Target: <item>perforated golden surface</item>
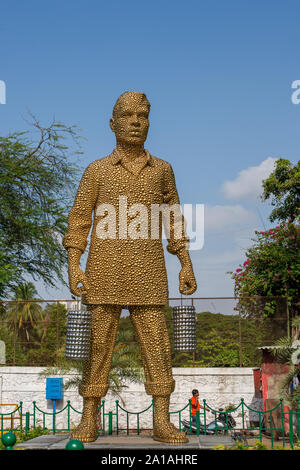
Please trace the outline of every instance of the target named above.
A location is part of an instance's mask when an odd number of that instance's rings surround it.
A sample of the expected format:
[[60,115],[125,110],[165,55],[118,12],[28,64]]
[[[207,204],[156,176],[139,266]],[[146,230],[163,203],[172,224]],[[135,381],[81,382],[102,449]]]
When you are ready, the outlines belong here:
[[[68,221],[68,231],[64,238],[63,243],[69,254],[69,281],[71,293],[82,296],[83,303],[88,304],[92,314],[92,330],[89,360],[85,363],[82,381],[78,391],[85,398],[82,422],[73,435],[82,440],[92,440],[96,439],[95,416],[95,405],[107,392],[108,386],[107,381],[113,348],[122,305],[128,305],[131,317],[141,349],[146,381],[146,392],[154,397],[155,414],[154,439],[170,442],[186,442],[185,434],[178,431],[168,420],[169,398],[175,386],[172,374],[170,347],[163,310],[168,298],[168,287],[162,240],[162,219],[160,214],[157,227],[152,224],[153,206],[180,204],[173,172],[169,163],[151,155],[143,148],[148,133],[150,104],[143,93],[127,92],[117,100],[110,123],[111,128],[116,136],[116,149],[108,156],[91,163],[84,173]],[[178,256],[182,266],[179,277],[179,288],[181,293],[192,294],[197,288],[188,251],[188,239],[185,233],[184,218],[171,213],[167,229],[168,251]],[[79,268],[80,258],[87,245],[87,239],[92,226],[92,231],[87,264],[85,273]]]
[[[92,224],[92,214],[96,207],[103,203],[110,204],[115,208],[116,220],[116,225],[113,238],[102,239],[97,236],[97,227],[103,217],[96,214],[92,232],[88,259],[85,273],[90,287],[87,294],[83,296],[83,302],[89,304],[99,303],[132,305],[149,304],[167,304],[168,294],[168,287],[163,248],[161,239],[162,225],[162,217],[159,218],[159,238],[151,240],[151,210],[152,204],[158,204],[167,203],[171,205],[179,203],[173,172],[170,165],[166,162],[152,156],[145,150],[145,157],[141,157],[144,165],[136,176],[126,169],[119,160],[118,152],[115,150],[110,156],[93,162],[84,173],[74,204],[69,216],[69,229],[63,243],[66,248],[76,248],[83,253],[87,244],[87,237]],[[127,201],[127,208],[135,204],[142,204],[147,210],[148,227],[147,238],[134,239],[130,238],[122,239],[117,238],[120,231],[120,206]],[[169,238],[167,248],[171,253],[175,253],[186,246],[187,238],[183,235],[182,239]],[[132,228],[133,218],[127,215],[127,226]],[[170,234],[174,233],[174,229],[170,229]]]

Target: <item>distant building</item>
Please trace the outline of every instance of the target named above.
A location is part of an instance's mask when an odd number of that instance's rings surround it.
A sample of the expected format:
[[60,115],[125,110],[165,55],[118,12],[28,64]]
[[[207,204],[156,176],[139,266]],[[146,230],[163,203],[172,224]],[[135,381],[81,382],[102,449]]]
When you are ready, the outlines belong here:
[[79,300],[65,301],[59,301],[59,303],[65,307],[67,311],[74,310],[80,310],[85,309],[85,306],[82,305],[81,299],[77,299]]

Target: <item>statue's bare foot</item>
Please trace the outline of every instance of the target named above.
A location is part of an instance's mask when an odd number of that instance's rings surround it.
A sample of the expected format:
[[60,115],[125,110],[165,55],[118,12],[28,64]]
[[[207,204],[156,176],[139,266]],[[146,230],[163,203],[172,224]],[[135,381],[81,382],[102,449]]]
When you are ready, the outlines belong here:
[[98,435],[97,428],[97,424],[96,417],[97,405],[100,399],[92,398],[85,398],[84,401],[83,412],[80,424],[78,426],[72,434],[72,438],[79,440],[83,442],[92,442],[96,440]]
[[178,444],[185,443],[189,442],[184,431],[179,431],[172,423],[168,422],[161,422],[163,423],[156,424],[154,428],[154,433],[153,438],[154,440],[173,444]]
[[84,442],[92,442],[96,440],[98,435],[97,428],[96,424],[82,420],[81,422],[72,434],[72,439],[76,439],[81,441]]

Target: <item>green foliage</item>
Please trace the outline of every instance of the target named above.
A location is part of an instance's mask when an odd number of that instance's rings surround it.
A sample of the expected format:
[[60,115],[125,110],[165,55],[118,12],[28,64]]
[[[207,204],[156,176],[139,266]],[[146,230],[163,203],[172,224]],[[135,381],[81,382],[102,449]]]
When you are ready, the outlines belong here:
[[47,304],[44,311],[42,307],[42,300],[37,297],[37,293],[34,285],[31,282],[27,283],[22,283],[12,289],[14,293],[12,296],[13,301],[8,302],[1,308],[1,320],[0,339],[6,343],[6,361],[8,364],[37,365],[51,365],[63,363],[67,360],[64,358],[66,331],[67,310],[64,305],[58,302]]
[[[238,308],[246,315],[255,315],[258,313],[266,317],[271,316],[275,316],[277,307],[279,307],[282,313],[287,310],[285,305],[279,305],[279,297],[283,298],[287,298],[289,310],[292,312],[292,316],[296,316],[299,311],[299,304],[300,246],[300,236],[299,226],[291,222],[288,222],[267,231],[260,232],[256,231],[256,239],[253,240],[254,244],[246,253],[247,260],[231,275],[235,282],[235,287],[234,292],[237,297],[244,297],[239,303]],[[261,296],[261,299],[255,299],[254,296]],[[263,300],[264,305],[260,304]]]
[[247,450],[245,451],[252,450],[268,450],[268,447],[260,442],[261,441],[257,441],[254,446],[249,446],[237,440],[231,447],[223,445],[218,445],[213,447],[212,450],[220,451],[237,450]]
[[225,407],[225,412],[229,412],[234,410],[236,409],[236,405],[232,403],[230,403],[226,406]]
[[[275,446],[271,449],[268,448],[268,446],[259,441],[256,441],[254,445],[246,445],[241,442],[237,441],[232,447],[230,447],[223,445],[218,445],[213,447],[212,450],[217,450],[215,451],[222,450],[220,451],[229,450],[244,450],[249,451],[256,450],[260,451],[273,450],[291,450],[287,447],[279,446],[280,445]],[[299,450],[300,447],[297,446],[297,444],[294,444],[294,450]]]
[[[13,430],[13,432],[17,438],[16,443],[15,445],[19,444],[28,440],[33,439],[42,435],[47,435],[51,432],[47,429],[43,429],[42,427],[38,426],[38,427],[30,429],[27,433],[26,435],[25,430],[17,431],[18,430]],[[5,446],[3,444],[1,440],[0,441],[0,450],[5,450]]]
[[299,216],[300,202],[300,160],[294,167],[289,160],[282,159],[277,160],[275,169],[263,183],[263,191],[262,200],[265,201],[271,199],[271,203],[274,208],[269,217],[271,222],[277,221],[294,221]]
[[240,350],[241,352],[241,362],[244,367],[256,366],[260,365],[261,357],[261,353],[257,348],[263,345],[273,343],[281,336],[286,333],[286,322],[279,321],[275,323],[268,318],[243,318],[238,315],[226,315],[219,313],[203,312],[195,314],[197,318],[196,327],[197,344],[194,362],[192,352],[174,352],[174,337],[172,321],[172,307],[166,307],[166,317],[171,346],[173,367],[240,367]]
[[[205,366],[213,360],[214,364],[231,365],[239,364],[239,347],[237,331],[227,330],[225,335],[221,333],[219,328],[217,329],[212,327],[205,337],[199,335],[197,343],[197,356],[199,365]],[[204,314],[198,314],[198,321],[201,322],[201,316]]]
[[15,345],[14,338],[14,332],[8,329],[6,324],[2,321],[0,332],[0,339],[5,342],[6,352],[6,363],[11,365],[14,364],[22,365],[27,364],[27,356],[26,351],[22,345],[17,342]]
[[18,284],[12,288],[12,292],[11,301],[1,307],[1,323],[0,336],[1,340],[5,342],[6,346],[6,363],[27,364],[28,356],[31,352],[39,343],[40,339],[38,329],[38,324],[43,320],[43,311],[39,302],[33,300],[38,300],[35,286],[30,282]]
[[5,317],[8,327],[11,331],[16,328],[18,339],[28,346],[30,342],[32,342],[36,336],[36,328],[37,322],[42,320],[43,316],[41,305],[37,302],[37,292],[33,283],[28,282],[26,283],[21,283],[12,288],[13,295],[10,298],[14,301],[8,303],[6,307]]
[[268,447],[266,445],[259,441],[257,441],[254,447],[254,450],[268,450]]
[[10,256],[6,255],[5,247],[1,239],[0,241],[0,298],[3,297],[7,293],[9,285],[12,285],[13,281],[17,281],[18,275],[18,271],[17,266],[13,265]]
[[[171,344],[172,362],[174,367],[240,367],[240,354],[243,367],[260,365],[261,354],[256,347],[272,343],[285,333],[286,331],[269,319],[256,319],[241,318],[237,315],[227,315],[205,312],[197,314],[196,332],[197,336],[197,348],[194,360],[191,352],[175,352],[173,339],[172,308],[166,307],[166,314],[167,326]],[[24,324],[29,332],[30,342],[23,341],[20,345],[18,341],[22,338],[19,331],[14,332],[3,320],[0,332],[0,337],[6,344],[6,355],[8,364],[37,365],[48,366],[53,371],[55,366],[61,372],[66,373],[72,369],[78,370],[78,374],[73,381],[73,385],[78,385],[82,369],[82,363],[65,358],[66,319],[67,315],[65,307],[59,303],[47,305],[45,309],[41,311],[42,319],[33,324],[29,322]],[[143,365],[140,351],[130,317],[121,317],[112,362],[112,368],[110,378],[112,390],[121,390],[127,378],[140,380]],[[17,332],[17,341],[15,344],[14,337]],[[2,317],[9,319],[3,313]]]
[[20,442],[22,442],[33,439],[42,435],[49,435],[50,433],[51,432],[47,429],[44,429],[40,426],[38,426],[38,427],[30,429],[26,434],[25,430],[23,430],[18,433],[17,434],[17,440],[16,444],[18,444]]
[[67,310],[64,305],[57,303],[51,303],[53,304],[48,304],[43,312],[43,321],[37,325],[38,334],[40,339],[37,347],[28,351],[27,358],[28,363],[39,365],[51,365],[55,364],[58,365],[67,362],[64,356],[65,352],[66,327],[67,319]]
[[[38,137],[33,137],[27,132],[14,133],[0,139],[0,297],[6,295],[12,287],[24,280],[26,275],[30,275],[34,279],[41,279],[50,286],[55,286],[55,278],[63,282],[62,270],[66,263],[67,255],[61,244],[61,239],[67,229],[67,215],[74,193],[74,180],[78,171],[77,165],[70,161],[70,155],[78,152],[72,150],[73,143],[78,144],[78,138],[75,127],[68,127],[61,123],[55,121],[47,128],[42,127],[35,119],[33,123],[34,128],[38,133]],[[71,144],[67,143],[67,139],[71,139]]]
[[237,441],[236,440],[234,447],[233,445],[232,449],[237,450],[248,450],[248,446],[247,446],[241,442]]
[[[224,315],[219,313],[203,312],[197,314],[196,332],[197,338],[197,347],[195,355],[195,367],[240,367],[240,339],[241,343],[242,366],[246,367],[260,365],[261,354],[257,348],[267,342],[271,342],[278,339],[280,330],[272,328],[271,322],[267,319],[247,319],[241,318],[237,315]],[[177,367],[193,367],[192,353],[174,353],[172,341],[173,365]],[[170,321],[169,325],[170,337],[173,338],[172,324]]]

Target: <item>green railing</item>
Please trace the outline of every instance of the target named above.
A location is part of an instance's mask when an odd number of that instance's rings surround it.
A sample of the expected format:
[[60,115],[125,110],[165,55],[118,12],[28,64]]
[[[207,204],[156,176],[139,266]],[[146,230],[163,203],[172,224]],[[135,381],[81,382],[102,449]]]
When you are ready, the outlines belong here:
[[[38,416],[37,415],[39,412],[42,416],[42,423],[41,427],[43,431],[50,428],[46,424],[46,416],[52,416],[51,431],[54,435],[56,431],[65,432],[71,432],[73,427],[71,419],[71,414],[72,410],[75,414],[81,415],[82,413],[74,408],[68,399],[65,407],[59,411],[54,412],[46,412],[42,410],[37,406],[35,400],[33,403],[33,414],[28,414],[32,419],[32,427],[35,428],[37,427]],[[100,406],[96,412],[101,414],[102,420],[102,428],[98,429],[99,432],[100,430],[104,436],[105,434],[105,416],[110,414],[105,412],[105,400],[103,400]],[[56,423],[56,419],[57,415],[64,413],[63,412],[67,413],[67,428],[57,428]]]
[[[116,410],[115,414],[116,418],[116,430],[117,434],[121,431],[125,431],[127,435],[128,435],[130,431],[134,431],[139,435],[142,431],[151,430],[153,429],[154,423],[154,409],[153,400],[151,403],[148,407],[143,410],[139,412],[131,412],[127,410],[126,410],[120,405],[118,399],[116,402]],[[148,411],[149,410],[151,410],[152,416],[152,427],[150,428],[145,428],[141,427],[140,422],[140,416]],[[122,411],[126,414],[126,426],[122,428],[122,427],[119,426],[120,416],[119,416]],[[134,416],[135,415],[136,417],[136,427],[133,428],[129,426],[130,416]]]
[[[124,431],[128,435],[130,431],[135,432],[139,435],[143,431],[152,431],[154,426],[154,405],[153,400],[148,407],[143,410],[139,412],[135,412],[126,410],[120,405],[118,399],[116,402],[116,412],[112,414],[116,417],[116,431],[117,435],[120,431]],[[178,426],[179,430],[182,430],[182,416],[185,410],[191,425],[191,400],[189,400],[188,404],[183,408],[181,410],[169,412],[170,418],[174,415],[178,415],[178,419],[176,423],[173,423]],[[141,415],[149,411],[151,412],[151,416],[152,427],[141,427]],[[126,416],[125,420],[126,422],[126,426],[122,428],[119,424],[120,416],[123,412]],[[130,420],[130,416],[136,416],[136,427],[131,427],[129,422]]]
[[[222,412],[225,416],[225,428],[222,432],[230,435],[236,440],[247,439],[247,446],[253,440],[262,442],[263,438],[267,436],[271,443],[272,449],[279,436],[283,447],[294,448],[294,442],[299,440],[300,432],[300,423],[299,402],[298,400],[296,410],[285,410],[282,398],[274,408],[267,410],[259,410],[249,407],[242,398],[240,402],[235,408]],[[1,435],[9,429],[10,431],[23,430],[26,434],[33,428],[41,427],[43,431],[48,430],[54,434],[58,432],[71,432],[75,425],[71,418],[71,414],[79,415],[83,412],[76,410],[68,400],[66,406],[55,413],[43,411],[33,401],[33,411],[24,413],[22,401],[12,412],[0,413]],[[140,434],[144,431],[152,431],[154,424],[154,406],[152,401],[148,407],[139,412],[129,411],[120,405],[119,401],[115,401],[115,410],[106,412],[104,399],[98,409],[101,420],[101,425],[98,431],[104,435],[120,434],[120,432]],[[196,411],[196,425],[193,430],[196,435],[211,433],[207,426],[214,421],[215,425],[213,430],[216,434],[220,432],[216,424],[220,410],[210,407],[203,399],[203,412]],[[179,410],[170,412],[170,418],[176,416],[172,421],[181,431],[183,418],[189,423],[190,427],[187,434],[192,434],[191,399],[186,406]],[[258,414],[258,426],[252,427],[247,426],[246,417],[249,411]],[[57,427],[57,415],[67,413],[66,428]],[[240,425],[230,429],[228,414],[234,416],[235,421],[240,421]],[[144,427],[142,421],[143,417],[148,418],[147,422],[152,424]],[[210,411],[214,417],[209,416],[206,410]]]
[[[7,424],[11,424],[8,426],[10,430],[18,429],[22,430],[23,416],[23,404],[21,401],[18,406],[17,404],[15,409],[9,412],[5,413],[0,413],[0,419],[1,433],[0,435],[2,436],[5,429],[7,429]],[[15,427],[15,422],[19,422],[19,426]],[[0,406],[9,406],[11,405],[6,405],[4,404]],[[6,424],[6,426],[3,425]]]

